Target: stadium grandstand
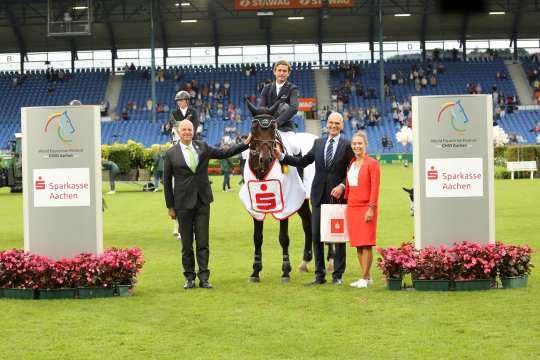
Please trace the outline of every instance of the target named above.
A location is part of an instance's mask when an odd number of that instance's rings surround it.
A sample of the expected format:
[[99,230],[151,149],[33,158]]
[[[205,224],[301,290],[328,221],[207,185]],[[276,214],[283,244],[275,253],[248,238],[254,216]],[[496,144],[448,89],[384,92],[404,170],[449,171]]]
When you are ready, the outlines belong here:
[[175,107],[175,93],[184,89],[192,94],[191,102],[200,116],[202,137],[213,145],[249,132],[251,120],[244,102],[246,98],[255,101],[263,84],[273,79],[272,64],[279,59],[288,59],[294,67],[290,80],[299,86],[302,98],[308,103],[295,117],[296,129],[322,135],[329,111],[344,113],[346,137],[358,129],[367,130],[370,153],[407,153],[412,149],[396,142],[396,133],[403,127],[411,127],[410,97],[420,95],[483,93],[493,95],[494,125],[501,125],[514,143],[536,143],[540,137],[540,46],[538,18],[540,3],[530,0],[469,2],[468,12],[458,8],[455,2],[424,0],[384,0],[316,1],[310,8],[297,1],[265,1],[199,0],[185,1],[163,0],[48,0],[4,0],[0,7],[0,148],[4,148],[20,129],[20,108],[28,106],[66,105],[75,98],[83,103],[101,105],[102,115],[102,143],[136,141],[148,146],[170,140],[163,127]]

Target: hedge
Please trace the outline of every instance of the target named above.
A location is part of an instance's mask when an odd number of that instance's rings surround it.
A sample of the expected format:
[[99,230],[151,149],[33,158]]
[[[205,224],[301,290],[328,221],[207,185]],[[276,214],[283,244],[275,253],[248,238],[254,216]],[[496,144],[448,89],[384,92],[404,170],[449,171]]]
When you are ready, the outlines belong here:
[[[128,173],[130,169],[135,169],[140,168],[150,171],[154,162],[154,158],[161,145],[166,150],[171,147],[171,143],[161,144],[154,144],[149,148],[145,148],[143,144],[130,140],[125,144],[101,145],[102,158],[108,160],[115,162],[120,167],[120,172],[124,174]],[[214,159],[209,160],[209,168],[220,168],[220,160]],[[237,156],[230,159],[235,167],[239,166],[240,158]]]

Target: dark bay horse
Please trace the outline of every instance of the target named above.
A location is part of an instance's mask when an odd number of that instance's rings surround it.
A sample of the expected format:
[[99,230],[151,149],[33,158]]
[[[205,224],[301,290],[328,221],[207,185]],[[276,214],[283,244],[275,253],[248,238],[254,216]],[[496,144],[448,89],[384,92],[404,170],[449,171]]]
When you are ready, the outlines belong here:
[[[280,103],[277,103],[270,108],[255,108],[249,101],[245,101],[254,118],[252,122],[251,131],[252,139],[250,145],[250,151],[248,165],[257,180],[263,180],[273,164],[275,159],[273,150],[276,146],[280,146],[283,150],[283,144],[277,128],[277,123],[273,116]],[[263,270],[262,259],[263,229],[264,222],[253,218],[254,228],[254,232],[253,237],[255,249],[253,267],[253,271],[250,277],[250,282],[260,282],[259,273]],[[301,216],[305,240],[303,259],[302,265],[304,270],[307,262],[311,261],[312,257],[311,224],[311,212],[309,206],[309,202],[307,198],[297,212]],[[290,277],[291,267],[288,248],[289,248],[290,240],[288,233],[288,219],[280,220],[279,235],[279,242],[282,248],[282,282],[290,282]]]

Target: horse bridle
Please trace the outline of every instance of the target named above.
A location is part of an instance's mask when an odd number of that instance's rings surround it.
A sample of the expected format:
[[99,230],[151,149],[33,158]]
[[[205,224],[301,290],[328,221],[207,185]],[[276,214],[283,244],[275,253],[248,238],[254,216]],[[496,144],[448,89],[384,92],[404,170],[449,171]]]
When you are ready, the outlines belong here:
[[[255,142],[262,143],[270,143],[270,147],[272,151],[273,151],[278,143],[281,147],[282,151],[286,151],[285,150],[282,139],[280,134],[276,127],[274,130],[274,135],[272,140],[268,140],[252,137],[250,145],[250,151],[253,155],[257,154],[256,145],[255,147]],[[256,122],[258,123],[260,127],[264,129],[268,129],[272,124],[276,123],[276,119],[266,119],[268,118],[258,119],[256,118],[252,120],[252,124]]]

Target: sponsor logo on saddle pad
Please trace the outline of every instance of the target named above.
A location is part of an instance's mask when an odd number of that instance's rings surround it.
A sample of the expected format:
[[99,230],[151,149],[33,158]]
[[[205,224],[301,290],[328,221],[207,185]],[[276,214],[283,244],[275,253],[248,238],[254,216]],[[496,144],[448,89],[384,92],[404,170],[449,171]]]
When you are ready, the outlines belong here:
[[275,179],[264,180],[263,181],[253,180],[248,181],[247,185],[252,208],[253,211],[264,213],[273,213],[282,211],[284,207],[282,187],[281,182]]

